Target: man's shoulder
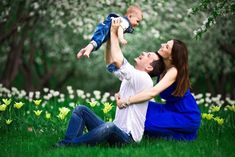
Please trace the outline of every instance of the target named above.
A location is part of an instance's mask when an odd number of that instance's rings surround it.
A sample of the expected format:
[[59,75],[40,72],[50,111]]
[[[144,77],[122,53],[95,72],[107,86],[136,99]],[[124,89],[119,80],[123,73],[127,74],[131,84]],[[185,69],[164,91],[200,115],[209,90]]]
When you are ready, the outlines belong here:
[[133,72],[135,73],[135,80],[137,80],[139,82],[143,82],[143,84],[153,84],[152,78],[150,76],[147,72],[139,70],[135,68],[134,68]]

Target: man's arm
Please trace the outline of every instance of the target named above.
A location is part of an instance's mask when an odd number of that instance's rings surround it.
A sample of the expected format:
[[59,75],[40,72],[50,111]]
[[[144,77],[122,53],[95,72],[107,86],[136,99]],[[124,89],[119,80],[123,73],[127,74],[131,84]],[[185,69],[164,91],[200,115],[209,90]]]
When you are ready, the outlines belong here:
[[113,63],[112,56],[111,58],[111,54],[110,50],[111,52],[110,45],[110,39],[108,39],[106,45],[105,56],[105,60],[106,64],[110,64]]
[[113,63],[114,64],[115,64],[117,68],[120,68],[123,62],[124,57],[120,48],[120,45],[119,44],[117,32],[120,25],[120,23],[121,19],[119,18],[114,18],[112,21],[112,23],[110,33],[110,50],[111,50],[110,52]]

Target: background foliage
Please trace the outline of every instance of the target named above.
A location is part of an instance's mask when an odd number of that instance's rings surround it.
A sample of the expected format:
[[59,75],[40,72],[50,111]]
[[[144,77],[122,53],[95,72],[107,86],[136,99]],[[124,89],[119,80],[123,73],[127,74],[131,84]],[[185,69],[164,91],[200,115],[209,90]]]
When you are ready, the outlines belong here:
[[0,3],[0,52],[1,56],[0,61],[0,79],[4,86],[9,87],[14,86],[28,90],[40,90],[46,87],[52,88],[57,90],[63,89],[68,85],[88,91],[99,89],[103,91],[117,92],[120,82],[106,71],[105,68],[103,50],[104,52],[104,44],[99,51],[93,52],[90,59],[86,59],[76,60],[76,53],[84,46],[88,43],[97,23],[102,21],[108,13],[113,12],[124,14],[127,7],[131,4],[135,3],[139,4],[144,13],[144,19],[133,35],[126,35],[128,43],[123,49],[124,55],[132,62],[134,58],[142,51],[155,51],[159,49],[161,43],[165,42],[170,39],[177,38],[185,42],[188,46],[190,52],[189,57],[191,82],[195,93],[200,92],[220,93],[224,96],[228,94],[235,98],[235,72],[234,65],[235,51],[234,44],[235,32],[234,28],[235,22],[234,13],[235,4],[234,0],[201,0],[197,1],[189,0],[177,0],[173,1],[163,0],[92,0],[88,1],[72,0],[50,0],[46,1],[32,0],[2,0]]

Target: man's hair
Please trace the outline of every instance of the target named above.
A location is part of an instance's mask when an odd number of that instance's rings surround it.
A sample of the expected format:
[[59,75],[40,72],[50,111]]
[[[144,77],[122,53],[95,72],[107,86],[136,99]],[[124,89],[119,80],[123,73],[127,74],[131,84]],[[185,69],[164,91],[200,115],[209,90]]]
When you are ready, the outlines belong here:
[[163,74],[163,72],[165,68],[165,67],[162,56],[157,52],[154,53],[157,54],[159,58],[158,60],[155,60],[150,64],[153,68],[153,70],[149,72],[150,77],[152,77],[159,76],[162,72]]

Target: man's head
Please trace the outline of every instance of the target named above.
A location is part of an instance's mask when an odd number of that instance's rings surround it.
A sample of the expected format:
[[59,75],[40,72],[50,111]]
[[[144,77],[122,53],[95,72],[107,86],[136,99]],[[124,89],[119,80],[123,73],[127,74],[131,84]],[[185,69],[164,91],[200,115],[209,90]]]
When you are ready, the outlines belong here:
[[137,27],[139,24],[141,20],[142,22],[143,17],[141,9],[138,5],[130,5],[132,6],[128,7],[126,14],[126,15],[128,18],[132,27]]
[[147,72],[151,77],[157,76],[163,72],[164,68],[164,64],[162,58],[158,53],[150,52],[142,52],[139,57],[135,58],[135,68],[139,70]]

